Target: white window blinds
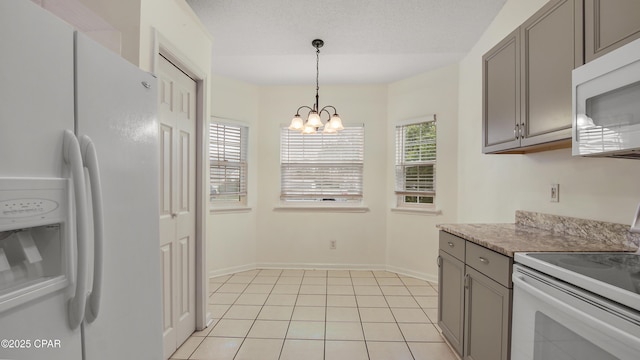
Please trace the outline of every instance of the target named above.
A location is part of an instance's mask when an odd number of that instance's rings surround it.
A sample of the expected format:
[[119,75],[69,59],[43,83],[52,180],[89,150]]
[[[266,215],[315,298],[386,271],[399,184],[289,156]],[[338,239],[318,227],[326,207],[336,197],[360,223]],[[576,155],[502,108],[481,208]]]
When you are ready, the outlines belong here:
[[248,128],[245,126],[234,125],[219,123],[211,123],[209,129],[209,148],[210,170],[210,200],[214,202],[217,201],[242,201],[247,194],[247,154]]
[[281,199],[288,201],[302,200],[311,201],[350,201],[361,200],[363,189],[364,133],[364,126],[348,127],[336,134],[303,134],[283,128],[281,130]]
[[436,125],[435,116],[396,126],[396,178],[395,193],[402,198],[401,203],[410,204],[433,204],[435,196],[436,141]]

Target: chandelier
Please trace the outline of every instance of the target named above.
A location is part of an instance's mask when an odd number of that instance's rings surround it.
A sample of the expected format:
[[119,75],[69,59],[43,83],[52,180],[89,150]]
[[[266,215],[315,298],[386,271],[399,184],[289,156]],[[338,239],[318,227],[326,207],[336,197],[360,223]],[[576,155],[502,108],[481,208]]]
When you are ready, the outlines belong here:
[[[303,105],[299,107],[289,126],[289,130],[300,131],[304,134],[311,134],[316,133],[321,127],[323,133],[336,133],[344,128],[341,120],[337,113],[336,108],[330,105],[327,105],[319,109],[319,58],[320,48],[324,45],[324,41],[320,39],[316,39],[312,41],[313,48],[316,48],[316,89],[315,104],[311,107]],[[306,121],[304,121],[300,115],[300,111],[304,109],[309,111],[306,115]],[[326,123],[323,123],[321,117],[325,112],[328,117]],[[329,110],[328,109],[333,109],[333,116]]]

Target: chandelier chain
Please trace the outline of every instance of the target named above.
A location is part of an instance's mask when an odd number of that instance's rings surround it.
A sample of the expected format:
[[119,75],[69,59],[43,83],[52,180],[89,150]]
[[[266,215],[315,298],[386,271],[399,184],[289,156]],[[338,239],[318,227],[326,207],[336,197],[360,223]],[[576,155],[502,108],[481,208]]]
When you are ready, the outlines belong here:
[[318,92],[319,88],[319,57],[320,49],[317,49],[316,52],[317,59],[316,64],[316,89]]
[[[316,133],[317,130],[324,127],[323,133],[336,133],[336,132],[344,129],[340,118],[334,106],[327,105],[320,109],[319,102],[319,59],[320,49],[325,43],[320,39],[316,39],[312,41],[312,45],[316,48],[316,89],[315,102],[312,107],[306,106],[300,106],[297,111],[289,127],[290,130],[302,131],[303,134],[311,134]],[[305,122],[301,117],[299,113],[301,109],[308,109],[309,111]],[[325,112],[328,117],[326,124],[322,122],[321,117]],[[332,109],[333,115],[331,114],[329,109]]]
[[321,49],[317,48],[316,53],[316,108],[318,112],[319,110],[319,56],[320,50]]

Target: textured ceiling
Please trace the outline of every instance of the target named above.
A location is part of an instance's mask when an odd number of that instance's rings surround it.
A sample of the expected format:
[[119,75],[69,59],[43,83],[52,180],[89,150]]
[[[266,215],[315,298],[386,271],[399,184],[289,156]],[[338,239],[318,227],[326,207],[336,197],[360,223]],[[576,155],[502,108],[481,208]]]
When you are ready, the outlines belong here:
[[212,61],[213,73],[257,84],[274,85],[297,84],[311,84],[315,82],[315,51],[310,42],[316,38],[324,39],[325,44],[320,53],[320,84],[343,84],[388,83],[459,61],[470,50],[507,0],[247,0],[186,0],[213,36]]

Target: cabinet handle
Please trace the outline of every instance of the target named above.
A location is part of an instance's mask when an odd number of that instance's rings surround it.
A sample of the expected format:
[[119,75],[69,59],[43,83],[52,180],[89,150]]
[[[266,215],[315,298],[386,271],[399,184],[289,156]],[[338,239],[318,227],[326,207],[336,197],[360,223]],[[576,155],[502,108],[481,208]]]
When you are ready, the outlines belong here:
[[519,139],[520,129],[519,130],[519,126],[517,123],[514,130],[514,135],[515,139]]
[[470,277],[468,273],[466,275],[465,273],[464,288],[467,289],[469,288],[469,277]]
[[452,249],[455,245],[455,244],[451,242],[448,242],[448,244]]
[[520,129],[519,127],[520,138],[524,138],[525,136],[524,137],[525,124],[523,123],[521,123]]
[[439,256],[437,258],[437,263],[438,267],[441,267],[442,265],[442,258],[443,257]]
[[483,257],[479,257],[480,262],[485,264],[489,264],[489,260]]

